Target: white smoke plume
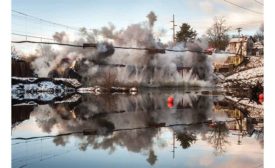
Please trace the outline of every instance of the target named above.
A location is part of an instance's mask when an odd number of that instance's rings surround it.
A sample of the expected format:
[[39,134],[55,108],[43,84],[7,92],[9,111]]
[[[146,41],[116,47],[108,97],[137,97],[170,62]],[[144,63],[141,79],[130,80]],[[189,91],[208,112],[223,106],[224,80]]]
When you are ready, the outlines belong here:
[[[89,31],[85,28],[80,29],[80,38],[71,42],[66,32],[57,32],[52,36],[57,42],[64,43],[70,43],[82,45],[84,43],[96,43],[97,48],[86,48],[62,47],[59,51],[47,46],[41,46],[37,49],[36,54],[37,59],[31,63],[36,73],[39,77],[71,77],[71,73],[68,69],[73,67],[74,71],[82,77],[80,81],[87,85],[100,84],[104,81],[104,74],[112,72],[116,77],[116,82],[123,85],[132,84],[138,84],[150,86],[171,85],[184,85],[190,83],[197,84],[206,83],[211,80],[211,72],[212,74],[211,64],[208,59],[204,54],[194,52],[171,52],[167,51],[163,53],[152,52],[144,50],[132,50],[114,49],[113,46],[133,47],[159,49],[164,49],[166,45],[157,40],[154,34],[161,34],[164,32],[154,33],[152,29],[157,18],[153,11],[147,15],[149,21],[130,25],[125,29],[117,30],[113,24],[109,23],[109,25],[96,30]],[[181,43],[172,46],[168,46],[169,49],[183,50],[188,49],[200,52],[202,49],[196,44],[188,44],[186,49]],[[192,71],[180,70],[176,67],[191,67]],[[124,67],[111,66],[124,64]]]

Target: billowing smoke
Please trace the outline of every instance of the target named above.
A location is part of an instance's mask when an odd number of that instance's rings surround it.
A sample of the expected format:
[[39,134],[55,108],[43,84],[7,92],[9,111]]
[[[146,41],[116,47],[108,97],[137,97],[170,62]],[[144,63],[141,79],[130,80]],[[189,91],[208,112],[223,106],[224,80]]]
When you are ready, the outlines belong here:
[[67,35],[64,31],[60,32],[56,32],[53,36],[53,39],[58,42],[68,42],[69,40],[68,36]]
[[[158,33],[153,32],[153,27],[157,18],[153,11],[147,15],[149,21],[136,24],[129,25],[126,29],[116,30],[115,26],[111,24],[100,29],[88,30],[85,27],[80,30],[79,39],[72,41],[65,32],[57,32],[52,36],[57,42],[64,43],[69,43],[82,45],[84,43],[90,43],[94,44],[94,48],[68,47],[63,46],[58,50],[48,46],[41,46],[37,49],[35,54],[37,58],[32,64],[36,74],[41,77],[77,77],[85,85],[105,84],[106,80],[106,74],[111,74],[112,78],[115,79],[113,84],[127,85],[131,85],[135,84],[149,86],[171,85],[200,84],[207,84],[211,79],[212,71],[211,64],[207,56],[201,53],[202,49],[197,44],[193,43],[188,44],[186,48],[180,43],[171,46],[164,44],[158,39],[153,34],[163,35],[163,29]],[[114,48],[114,46],[145,48],[150,48],[153,50],[135,50]],[[164,48],[178,50],[185,50],[187,49],[199,52],[178,52],[164,51]]]
[[147,19],[148,17],[150,27],[153,27],[155,22],[157,21],[157,17],[153,11],[152,11],[147,15]]

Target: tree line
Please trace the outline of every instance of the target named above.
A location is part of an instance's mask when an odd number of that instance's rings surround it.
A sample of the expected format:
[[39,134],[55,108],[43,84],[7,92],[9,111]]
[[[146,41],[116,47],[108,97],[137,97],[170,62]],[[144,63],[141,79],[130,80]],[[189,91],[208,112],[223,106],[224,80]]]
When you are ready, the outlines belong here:
[[[211,47],[215,48],[219,50],[225,50],[229,42],[230,37],[228,33],[231,28],[231,27],[227,25],[226,20],[224,17],[215,17],[212,26],[207,29],[206,34],[207,39],[209,47]],[[176,34],[176,41],[179,42],[184,42],[185,45],[188,42],[194,42],[197,36],[197,32],[187,23],[182,23],[181,27],[180,25],[180,29]],[[262,24],[257,32],[254,34],[253,39],[261,41],[265,40],[264,39],[264,28],[263,24]]]

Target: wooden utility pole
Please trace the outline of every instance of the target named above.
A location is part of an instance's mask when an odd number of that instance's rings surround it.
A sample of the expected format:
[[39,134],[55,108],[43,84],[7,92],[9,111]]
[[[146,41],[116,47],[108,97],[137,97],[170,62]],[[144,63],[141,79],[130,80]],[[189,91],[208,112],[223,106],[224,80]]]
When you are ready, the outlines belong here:
[[238,36],[240,44],[239,48],[237,52],[238,55],[240,51],[240,56],[242,56],[242,44],[243,38],[241,38],[240,34],[242,29],[243,28],[239,27],[235,29],[238,31]]
[[171,29],[173,30],[173,39],[174,45],[176,41],[175,32],[175,27],[178,25],[175,25],[175,18],[173,13],[173,20],[171,21],[172,23],[173,24]]
[[240,33],[242,29],[243,28],[239,27],[235,29],[238,31],[238,36],[240,39]]

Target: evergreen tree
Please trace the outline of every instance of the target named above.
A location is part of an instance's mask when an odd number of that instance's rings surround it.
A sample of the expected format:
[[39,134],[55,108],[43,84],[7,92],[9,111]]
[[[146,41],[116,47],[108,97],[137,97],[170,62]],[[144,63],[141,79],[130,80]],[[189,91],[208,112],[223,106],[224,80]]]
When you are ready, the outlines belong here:
[[183,23],[181,27],[180,26],[180,31],[176,33],[176,41],[179,42],[185,42],[185,43],[189,41],[193,41],[196,37],[197,35],[196,31],[192,29],[190,25],[186,23]]

